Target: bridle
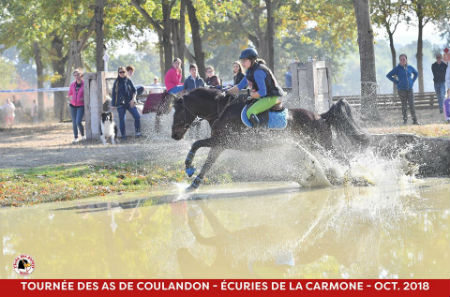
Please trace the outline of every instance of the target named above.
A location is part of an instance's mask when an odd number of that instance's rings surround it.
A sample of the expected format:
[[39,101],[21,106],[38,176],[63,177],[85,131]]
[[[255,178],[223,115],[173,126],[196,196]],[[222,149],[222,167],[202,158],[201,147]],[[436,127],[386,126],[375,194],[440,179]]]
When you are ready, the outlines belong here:
[[[199,118],[198,122],[199,121],[204,120],[210,121],[216,118],[212,124],[211,125],[211,129],[217,121],[217,120],[221,118],[221,117],[228,107],[236,102],[239,98],[239,96],[236,96],[230,101],[228,96],[227,102],[221,111],[219,99],[215,98],[217,109],[216,111],[206,116],[201,118],[196,115],[191,109],[186,106],[184,99],[181,99],[182,101],[184,111],[184,115],[185,129],[188,129],[197,118]],[[186,124],[188,123],[187,116],[188,112],[194,119],[190,124]],[[223,94],[225,93],[224,91]]]

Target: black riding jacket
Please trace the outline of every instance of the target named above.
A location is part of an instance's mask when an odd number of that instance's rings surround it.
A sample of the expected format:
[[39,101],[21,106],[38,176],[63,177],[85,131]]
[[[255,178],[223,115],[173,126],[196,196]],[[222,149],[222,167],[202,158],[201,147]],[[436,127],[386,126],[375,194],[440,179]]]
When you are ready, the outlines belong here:
[[247,80],[251,82],[255,91],[258,91],[258,87],[255,80],[254,75],[255,71],[259,69],[260,70],[264,71],[266,74],[265,82],[267,91],[267,96],[279,96],[279,97],[283,96],[284,92],[280,86],[278,84],[272,72],[266,65],[259,62],[255,62],[247,71],[246,76]]

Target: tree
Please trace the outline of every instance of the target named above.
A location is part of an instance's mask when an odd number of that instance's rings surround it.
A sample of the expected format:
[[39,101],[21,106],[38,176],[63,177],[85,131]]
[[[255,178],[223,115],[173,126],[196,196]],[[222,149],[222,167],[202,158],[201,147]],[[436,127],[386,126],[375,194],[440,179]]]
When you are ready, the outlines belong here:
[[360,58],[361,78],[361,114],[364,119],[378,119],[378,114],[376,102],[377,100],[377,87],[375,63],[374,42],[373,29],[370,21],[369,6],[369,0],[353,0],[353,2],[358,32],[358,42]]
[[103,58],[104,54],[104,12],[105,0],[96,0],[95,11],[95,22],[96,44],[96,67],[97,71],[104,71],[105,67]]
[[[132,4],[143,17],[152,28],[157,32],[159,37],[161,38],[160,41],[162,45],[164,57],[164,69],[160,72],[167,72],[171,68],[173,56],[171,34],[171,11],[174,5],[174,1],[162,0],[158,3],[154,2],[149,2],[138,0],[131,0]],[[147,8],[143,6],[146,4]]]
[[419,93],[424,93],[423,63],[423,30],[425,26],[429,23],[434,21],[438,21],[446,12],[446,10],[449,6],[449,0],[411,0],[410,5],[410,10],[416,15],[417,19],[418,34],[416,58],[417,58],[417,68],[419,75],[418,79],[419,81]]
[[[406,0],[372,0],[370,5],[372,19],[374,23],[384,28],[388,36],[391,53],[392,61],[392,68],[396,67],[397,63],[396,60],[397,56],[394,41],[394,34],[396,31],[398,26],[404,17],[406,5]],[[396,87],[393,83],[393,93],[396,94]]]
[[[36,66],[37,84],[37,88],[43,88],[44,84],[45,58],[43,52],[45,46],[48,42],[46,32],[49,23],[43,18],[41,12],[42,6],[39,1],[15,1],[11,2],[6,0],[0,2],[0,18],[3,20],[0,24],[0,43],[4,45],[3,51],[16,45],[22,58],[26,60],[31,57],[34,61]],[[44,112],[44,101],[42,92],[37,93],[38,100],[39,120],[43,120]]]
[[186,0],[187,9],[192,32],[192,40],[194,51],[193,59],[196,61],[200,75],[204,75],[205,71],[205,55],[203,51],[201,35],[200,34],[200,26],[196,10],[192,1],[193,0]]

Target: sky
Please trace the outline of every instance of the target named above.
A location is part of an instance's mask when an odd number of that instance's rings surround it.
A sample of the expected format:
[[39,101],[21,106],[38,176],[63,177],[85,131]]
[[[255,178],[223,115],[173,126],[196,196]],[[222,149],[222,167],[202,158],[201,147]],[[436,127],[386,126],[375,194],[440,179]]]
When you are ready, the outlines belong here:
[[[396,45],[404,45],[409,44],[416,41],[417,37],[418,31],[416,26],[408,26],[405,24],[400,24],[394,36]],[[445,40],[439,36],[439,32],[434,24],[430,23],[424,27],[423,38],[433,44],[444,44]],[[135,48],[133,44],[124,40],[117,45],[117,50],[113,53],[116,55],[133,53],[135,52]],[[384,29],[375,27],[374,28],[377,40],[383,40],[388,41],[386,34],[384,33]],[[157,43],[157,35],[151,32],[147,32],[142,38],[149,40],[150,42]]]
[[[416,26],[408,26],[405,24],[400,24],[397,30],[394,35],[395,43],[401,45],[405,45],[417,41],[418,30]],[[423,39],[428,41],[434,44],[444,44],[445,40],[439,36],[440,34],[435,25],[429,22],[424,28],[423,35]],[[376,37],[377,40],[381,40],[380,39],[388,41],[387,35],[385,34],[383,29],[379,28],[375,28],[374,30],[377,36]]]

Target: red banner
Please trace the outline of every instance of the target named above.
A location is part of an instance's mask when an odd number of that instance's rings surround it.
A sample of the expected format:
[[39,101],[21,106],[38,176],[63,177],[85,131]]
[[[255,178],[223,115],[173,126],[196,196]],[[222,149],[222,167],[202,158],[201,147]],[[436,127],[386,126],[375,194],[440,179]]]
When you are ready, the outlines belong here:
[[450,296],[450,280],[418,280],[414,279],[404,280],[377,280],[373,279],[347,280],[220,280],[141,280],[113,279],[91,280],[21,279],[14,280],[0,280],[0,291],[2,296],[58,296],[62,293],[66,296],[169,296],[175,295],[180,296],[219,296],[245,296],[249,295],[268,296],[373,296],[407,296],[411,297],[418,296],[446,297]]

